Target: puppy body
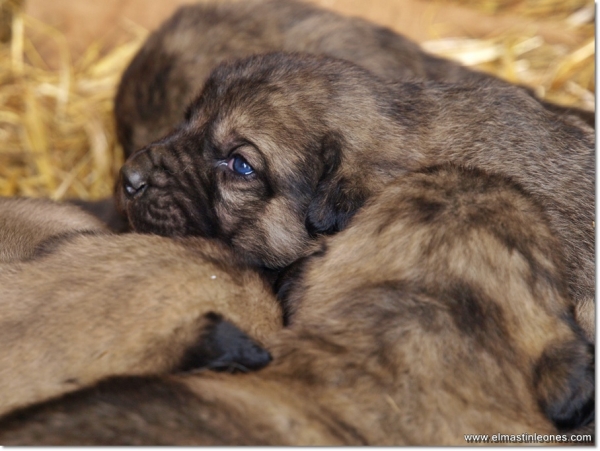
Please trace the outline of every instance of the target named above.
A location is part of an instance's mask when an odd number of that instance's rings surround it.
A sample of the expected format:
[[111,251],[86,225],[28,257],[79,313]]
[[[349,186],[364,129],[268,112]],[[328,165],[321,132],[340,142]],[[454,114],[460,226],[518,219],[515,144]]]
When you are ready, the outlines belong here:
[[80,208],[67,204],[60,204],[44,199],[12,198],[0,198],[0,263],[22,260],[32,257],[37,247],[43,242],[54,236],[82,233],[99,233],[108,232],[103,222],[90,215],[82,214]]
[[299,264],[301,269],[281,293],[295,312],[290,326],[269,341],[275,359],[269,367],[248,375],[206,374],[152,378],[113,379],[49,403],[16,412],[0,422],[0,441],[5,444],[268,445],[465,445],[464,434],[555,434],[562,429],[584,424],[593,408],[594,378],[586,341],[574,325],[562,267],[561,248],[545,221],[545,213],[509,180],[449,166],[398,178],[354,217],[352,226],[324,242],[323,249]]
[[[198,235],[216,237],[248,256],[258,265],[281,269],[305,253],[315,235],[339,232],[367,199],[396,177],[427,166],[451,162],[511,177],[545,208],[553,231],[560,237],[565,249],[570,293],[578,302],[577,309],[590,339],[593,335],[595,279],[594,242],[595,137],[592,128],[579,126],[554,114],[517,88],[413,83],[386,84],[368,72],[345,61],[304,55],[275,53],[224,65],[215,70],[189,111],[189,119],[172,134],[133,155],[123,167],[120,194],[117,199],[135,230],[171,235]],[[240,160],[250,165],[252,172],[243,176],[233,168]],[[133,195],[126,190],[131,177],[143,182]]]
[[[332,345],[351,342],[356,356],[369,355],[382,372],[373,379],[390,381],[387,392],[399,409],[384,416],[363,416],[365,431],[380,421],[380,440],[393,435],[399,424],[407,443],[417,444],[422,434],[436,438],[430,443],[444,443],[458,431],[475,430],[488,434],[495,430],[535,430],[541,426],[540,410],[562,428],[574,427],[582,416],[593,415],[594,395],[593,353],[572,316],[573,304],[567,293],[561,247],[548,224],[545,212],[518,186],[496,175],[444,167],[409,175],[390,184],[357,215],[351,226],[329,241],[323,252],[310,258],[303,271],[293,281],[286,300],[293,311],[292,324],[312,324],[316,329],[320,317]],[[355,396],[347,370],[337,373],[329,371],[328,376],[346,386],[348,399]],[[345,357],[344,369],[360,365]],[[375,389],[365,387],[365,397]]]
[[[184,6],[180,9],[150,36],[123,75],[115,102],[116,123],[118,136],[127,156],[146,145],[164,136],[183,120],[186,107],[201,89],[211,70],[220,63],[256,54],[278,51],[301,52],[326,55],[351,61],[388,80],[426,79],[454,83],[493,83],[499,86],[508,86],[506,82],[489,75],[470,70],[454,62],[424,53],[417,44],[390,30],[359,18],[350,18],[302,2],[269,0],[246,0],[242,2],[204,3]],[[595,114],[545,103],[548,108],[564,113],[574,112],[584,117],[591,125]]]
[[[4,413],[16,407],[42,400],[88,385],[110,375],[129,374],[156,374],[199,366],[262,366],[271,359],[266,352],[244,334],[250,334],[262,343],[269,334],[281,329],[281,309],[258,274],[248,269],[221,245],[196,238],[175,241],[156,236],[114,235],[102,230],[89,233],[88,225],[97,222],[74,207],[33,200],[1,199],[0,216],[15,234],[4,233],[0,238],[0,249],[20,248],[23,259],[0,264],[0,338],[4,346],[0,355],[0,412]],[[69,226],[62,230],[57,225],[56,216]],[[82,223],[85,234],[77,230]]]

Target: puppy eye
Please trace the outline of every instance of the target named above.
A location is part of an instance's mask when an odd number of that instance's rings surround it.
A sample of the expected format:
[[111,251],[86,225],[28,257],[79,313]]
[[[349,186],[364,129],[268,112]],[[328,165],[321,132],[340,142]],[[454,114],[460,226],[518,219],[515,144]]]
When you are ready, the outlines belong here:
[[228,168],[238,174],[246,176],[254,173],[254,169],[250,165],[242,156],[236,155],[229,159],[227,163]]

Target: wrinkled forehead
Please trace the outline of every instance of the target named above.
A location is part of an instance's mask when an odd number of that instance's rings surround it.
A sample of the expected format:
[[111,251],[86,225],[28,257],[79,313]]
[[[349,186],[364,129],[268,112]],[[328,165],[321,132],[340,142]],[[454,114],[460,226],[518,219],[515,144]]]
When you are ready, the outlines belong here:
[[266,108],[282,112],[282,110],[301,106],[310,110],[313,103],[328,96],[329,85],[327,77],[315,68],[302,65],[295,67],[265,65],[259,64],[264,61],[259,58],[243,62],[238,65],[224,65],[214,71],[208,80],[200,97],[203,108],[213,111],[217,109],[242,107],[260,112]]
[[274,178],[281,178],[282,184],[286,180],[294,180],[311,165],[319,158],[319,143],[320,128],[295,113],[292,108],[282,108],[266,105],[257,110],[239,105],[217,115],[208,125],[210,138],[214,145],[221,148],[228,148],[247,143],[251,145],[253,151],[259,152],[269,167],[269,171]]
[[294,138],[308,127],[312,126],[318,116],[322,116],[327,104],[327,96],[323,94],[323,90],[316,82],[306,79],[300,83],[293,79],[274,77],[242,78],[228,82],[222,87],[218,85],[216,91],[206,96],[202,106],[205,112],[216,125],[214,132],[219,138],[235,129],[239,133],[252,132],[259,130],[278,130],[282,133],[287,133],[289,138]]
[[312,159],[317,158],[319,136],[322,135],[325,123],[326,110],[330,101],[329,88],[326,82],[315,73],[310,71],[265,71],[260,68],[245,67],[240,70],[223,71],[214,73],[201,95],[192,107],[190,116],[193,124],[206,130],[207,136],[216,147],[222,149],[231,149],[237,145],[248,143],[257,149],[276,173],[291,176],[305,164],[310,164]]
[[223,102],[209,119],[210,134],[216,142],[224,143],[233,138],[245,139],[254,144],[253,138],[263,141],[275,141],[281,144],[297,142],[301,143],[311,135],[311,130],[316,127],[315,113],[311,114],[307,111],[307,106],[289,99],[281,93],[273,93],[268,96],[254,95],[250,93],[242,97],[240,101]]

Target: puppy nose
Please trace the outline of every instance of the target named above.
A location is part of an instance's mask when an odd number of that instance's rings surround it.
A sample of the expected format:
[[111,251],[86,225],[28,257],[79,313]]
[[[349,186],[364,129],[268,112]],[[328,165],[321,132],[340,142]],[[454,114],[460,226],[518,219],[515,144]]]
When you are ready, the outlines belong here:
[[141,195],[145,190],[147,186],[147,174],[145,174],[143,170],[137,167],[126,164],[121,168],[121,174],[124,191],[130,197],[135,197]]

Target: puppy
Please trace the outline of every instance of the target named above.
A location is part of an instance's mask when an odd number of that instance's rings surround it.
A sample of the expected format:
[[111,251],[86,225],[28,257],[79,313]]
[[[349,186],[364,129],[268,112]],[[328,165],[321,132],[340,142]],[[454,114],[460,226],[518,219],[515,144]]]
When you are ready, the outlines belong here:
[[[117,134],[127,156],[151,142],[163,137],[184,119],[185,109],[201,89],[211,70],[221,62],[272,51],[294,51],[326,55],[351,61],[388,80],[426,79],[456,83],[479,83],[492,82],[504,87],[509,84],[492,76],[471,70],[456,63],[424,53],[417,44],[390,30],[359,18],[346,17],[302,2],[269,0],[247,0],[242,2],[204,3],[183,6],[157,30],[151,35],[123,74],[115,101],[115,110]],[[595,113],[545,104],[549,108],[565,113],[577,113],[593,126]]]
[[553,434],[588,422],[594,411],[594,377],[588,344],[573,320],[560,245],[549,226],[546,212],[514,183],[499,176],[449,166],[434,168],[395,179],[354,217],[352,226],[323,242],[322,250],[301,262],[293,282],[284,284],[281,294],[296,312],[289,327],[269,340],[274,359],[270,366],[252,374],[236,375],[203,373],[181,376],[111,379],[51,402],[18,411],[0,421],[0,442],[6,445],[380,445],[466,445],[464,434]]
[[82,214],[80,209],[72,205],[56,203],[45,199],[5,198],[0,197],[0,264],[16,261],[25,260],[31,258],[40,244],[54,237],[65,237],[82,233],[108,233],[107,229],[103,222],[91,215]]
[[0,268],[0,340],[3,344],[0,354],[0,413],[88,385],[110,375],[153,374],[204,367],[228,369],[257,369],[270,362],[270,354],[258,344],[282,327],[282,313],[268,286],[257,273],[247,268],[224,246],[197,238],[171,240],[157,236],[113,235],[98,226],[98,221],[74,207],[41,200],[1,198],[0,203],[0,246],[3,258]]
[[386,183],[411,171],[437,164],[452,162],[512,177],[546,209],[551,226],[565,247],[570,295],[577,299],[578,318],[591,339],[594,335],[594,218],[595,138],[593,129],[576,125],[552,113],[517,88],[411,83],[387,84],[363,69],[345,61],[307,55],[274,53],[222,65],[214,71],[201,94],[189,108],[186,121],[171,135],[137,152],[123,165],[117,201],[135,230],[171,236],[196,235],[218,238],[259,265],[280,270],[304,254],[315,236],[343,231],[349,220],[370,196],[380,191]]

